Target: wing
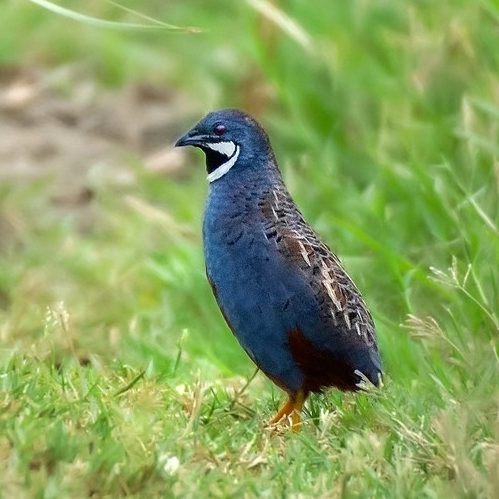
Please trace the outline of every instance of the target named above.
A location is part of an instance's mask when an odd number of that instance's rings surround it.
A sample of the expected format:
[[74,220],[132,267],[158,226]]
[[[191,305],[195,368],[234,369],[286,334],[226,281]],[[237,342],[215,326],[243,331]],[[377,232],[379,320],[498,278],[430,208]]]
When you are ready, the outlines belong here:
[[299,268],[307,280],[320,308],[321,320],[336,334],[341,336],[349,343],[361,343],[377,350],[374,323],[360,293],[334,253],[322,242],[303,218],[283,184],[268,193],[270,194],[259,204],[266,221],[264,228],[265,238],[276,245],[278,253],[294,268]]

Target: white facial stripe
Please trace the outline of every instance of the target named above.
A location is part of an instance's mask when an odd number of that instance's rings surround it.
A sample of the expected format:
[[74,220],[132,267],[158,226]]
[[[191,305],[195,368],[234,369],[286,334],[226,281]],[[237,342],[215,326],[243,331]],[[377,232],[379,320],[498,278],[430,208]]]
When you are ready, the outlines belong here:
[[239,155],[240,150],[240,146],[236,146],[231,142],[227,144],[233,144],[235,148],[235,152],[230,159],[221,165],[215,170],[209,174],[208,174],[207,178],[210,183],[217,180],[223,176],[233,167],[237,160]]
[[204,144],[204,147],[207,147],[215,151],[225,155],[230,158],[234,153],[236,149],[236,147],[235,143],[231,141],[226,141],[228,142],[210,143]]

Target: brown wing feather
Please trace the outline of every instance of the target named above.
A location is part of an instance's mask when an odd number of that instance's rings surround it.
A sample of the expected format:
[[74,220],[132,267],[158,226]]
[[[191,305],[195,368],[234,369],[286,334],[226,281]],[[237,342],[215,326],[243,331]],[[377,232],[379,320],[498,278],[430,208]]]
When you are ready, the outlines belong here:
[[260,204],[266,223],[264,230],[266,236],[269,241],[274,241],[278,250],[285,258],[301,269],[308,279],[319,304],[324,320],[332,322],[336,330],[340,330],[346,334],[354,334],[360,340],[369,345],[376,344],[375,330],[372,318],[360,293],[334,253],[318,237],[312,229],[305,221],[283,184],[282,184],[267,194]]

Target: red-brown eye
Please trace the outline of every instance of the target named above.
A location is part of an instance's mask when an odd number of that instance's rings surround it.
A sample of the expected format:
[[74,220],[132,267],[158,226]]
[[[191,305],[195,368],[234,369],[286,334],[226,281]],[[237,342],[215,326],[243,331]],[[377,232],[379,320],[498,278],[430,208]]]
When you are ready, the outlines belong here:
[[226,131],[226,128],[223,124],[219,124],[214,127],[214,133],[219,136],[223,135]]

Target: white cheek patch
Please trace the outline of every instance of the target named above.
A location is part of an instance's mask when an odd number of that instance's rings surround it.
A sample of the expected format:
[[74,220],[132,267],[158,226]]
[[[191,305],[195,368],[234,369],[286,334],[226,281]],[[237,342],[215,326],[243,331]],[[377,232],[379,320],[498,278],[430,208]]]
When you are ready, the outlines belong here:
[[[240,151],[240,147],[235,145],[233,142],[223,142],[225,143],[210,144],[210,146],[216,145],[227,144],[231,144],[234,148],[232,151],[233,153],[230,158],[226,162],[222,164],[207,176],[207,178],[210,183],[217,180],[223,176],[233,167],[237,160],[239,156]],[[223,154],[227,154],[224,151]]]
[[203,146],[211,149],[219,153],[226,155],[227,157],[231,157],[234,153],[236,149],[236,147],[235,143],[231,141],[230,141],[225,142],[213,143],[208,143]]

